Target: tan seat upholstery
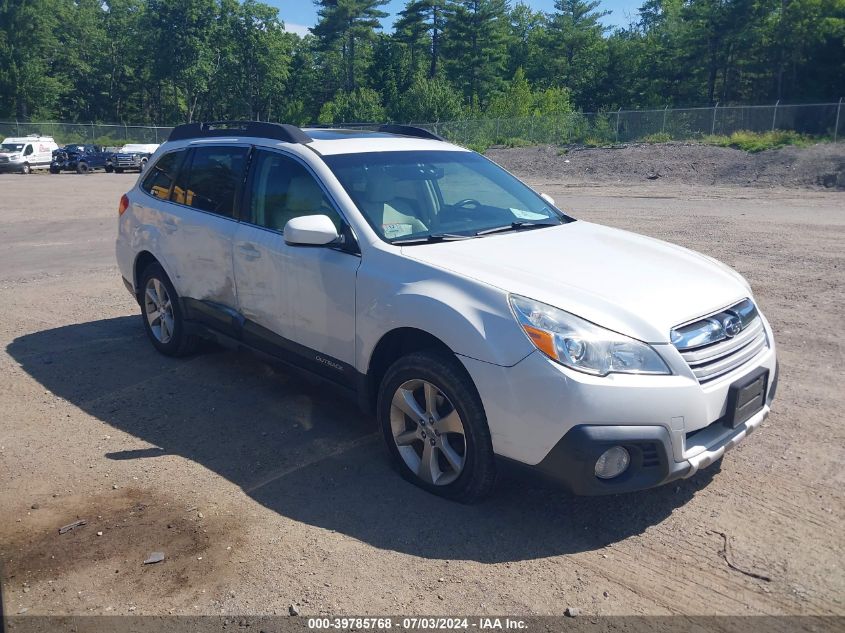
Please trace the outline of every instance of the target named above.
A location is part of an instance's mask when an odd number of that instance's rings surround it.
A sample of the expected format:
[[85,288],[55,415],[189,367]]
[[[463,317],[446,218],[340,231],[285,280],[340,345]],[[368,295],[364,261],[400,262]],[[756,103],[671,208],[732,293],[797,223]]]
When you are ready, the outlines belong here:
[[362,210],[376,226],[395,225],[407,224],[411,227],[409,233],[426,232],[428,227],[415,215],[408,204],[397,197],[396,181],[385,172],[375,170],[367,174],[366,187],[364,194],[365,199]]
[[272,208],[267,209],[269,227],[279,230],[283,230],[288,221],[297,217],[325,213],[323,201],[323,193],[319,186],[313,178],[307,175],[296,175],[291,178],[283,204],[274,204]]

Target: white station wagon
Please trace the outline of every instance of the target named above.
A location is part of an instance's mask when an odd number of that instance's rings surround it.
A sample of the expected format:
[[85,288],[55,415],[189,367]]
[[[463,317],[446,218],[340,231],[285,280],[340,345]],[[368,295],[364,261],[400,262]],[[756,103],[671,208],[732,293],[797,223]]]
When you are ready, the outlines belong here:
[[773,332],[754,302],[749,285],[738,273],[709,257],[661,241],[575,219],[491,161],[418,128],[383,125],[378,131],[303,129],[288,125],[251,122],[179,125],[150,160],[150,167],[120,202],[117,259],[126,286],[139,302],[148,339],[164,355],[188,355],[200,338],[259,352],[348,389],[366,411],[374,412],[394,462],[404,477],[434,493],[469,503],[489,493],[503,464],[525,465],[580,494],[618,493],[651,487],[691,475],[716,462],[768,416],[778,380]]

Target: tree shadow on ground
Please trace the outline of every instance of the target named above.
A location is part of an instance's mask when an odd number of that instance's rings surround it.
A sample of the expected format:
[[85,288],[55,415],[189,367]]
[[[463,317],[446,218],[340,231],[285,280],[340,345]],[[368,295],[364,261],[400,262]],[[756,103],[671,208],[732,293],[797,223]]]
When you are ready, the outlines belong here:
[[711,480],[718,466],[685,480],[653,490],[619,496],[580,498],[524,479],[504,478],[489,501],[471,507],[441,500],[405,482],[394,472],[377,436],[375,422],[358,410],[354,402],[325,387],[275,370],[246,353],[207,352],[188,359],[169,359],[156,353],[146,339],[138,317],[127,316],[61,327],[18,337],[6,350],[33,377],[47,389],[109,425],[154,446],[103,455],[111,460],[146,460],[173,453],[195,462],[231,481],[268,509],[298,521],[345,534],[377,547],[434,559],[464,559],[485,562],[515,561],[597,549],[639,533],[663,520]]

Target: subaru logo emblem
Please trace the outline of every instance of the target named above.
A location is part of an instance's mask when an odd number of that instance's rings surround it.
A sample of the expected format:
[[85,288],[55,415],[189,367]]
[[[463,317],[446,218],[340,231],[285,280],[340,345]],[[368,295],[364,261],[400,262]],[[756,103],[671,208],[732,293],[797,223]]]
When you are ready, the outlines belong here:
[[738,316],[734,315],[728,315],[723,321],[723,327],[727,337],[733,337],[740,333],[742,329],[742,323]]

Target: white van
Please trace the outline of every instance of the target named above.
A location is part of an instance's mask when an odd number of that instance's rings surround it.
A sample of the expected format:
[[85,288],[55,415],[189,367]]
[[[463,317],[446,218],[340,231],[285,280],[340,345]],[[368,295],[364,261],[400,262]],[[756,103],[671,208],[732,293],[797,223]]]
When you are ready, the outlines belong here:
[[22,137],[11,137],[4,139],[0,148],[0,171],[13,171],[28,174],[34,169],[46,169],[50,166],[53,151],[58,149],[58,146],[52,137],[33,135]]

